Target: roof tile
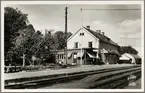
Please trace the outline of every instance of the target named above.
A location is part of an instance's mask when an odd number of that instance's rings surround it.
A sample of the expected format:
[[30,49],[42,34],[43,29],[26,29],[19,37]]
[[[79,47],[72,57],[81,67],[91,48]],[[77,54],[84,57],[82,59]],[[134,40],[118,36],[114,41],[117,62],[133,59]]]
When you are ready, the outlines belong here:
[[84,28],[96,37],[101,41],[104,42],[117,46],[120,46],[118,44],[113,41],[108,37],[99,33],[85,27]]

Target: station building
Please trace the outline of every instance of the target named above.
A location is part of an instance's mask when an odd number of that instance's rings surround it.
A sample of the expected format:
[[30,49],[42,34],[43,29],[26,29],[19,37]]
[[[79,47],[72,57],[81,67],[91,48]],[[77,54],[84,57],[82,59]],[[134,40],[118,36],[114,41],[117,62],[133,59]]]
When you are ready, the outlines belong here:
[[[90,26],[86,26],[88,27],[83,27],[81,28],[77,31],[72,36],[68,38],[67,43],[67,61],[68,59],[67,64],[73,64],[73,63],[82,65],[95,64],[116,64],[119,60],[120,55],[119,50],[119,45],[113,41],[108,37],[106,36],[104,32],[101,32],[101,30],[98,30],[94,31],[90,29]],[[64,50],[58,50],[56,54],[57,54],[56,59],[58,63],[60,61],[65,62]]]

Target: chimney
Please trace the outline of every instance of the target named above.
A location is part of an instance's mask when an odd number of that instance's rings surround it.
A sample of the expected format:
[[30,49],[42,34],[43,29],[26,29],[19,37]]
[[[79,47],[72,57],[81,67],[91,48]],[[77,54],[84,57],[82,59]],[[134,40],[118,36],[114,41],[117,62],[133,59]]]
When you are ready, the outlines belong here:
[[87,26],[88,29],[90,29],[90,26]]
[[106,32],[102,32],[103,37],[105,33]]
[[101,30],[96,30],[96,32],[101,34]]

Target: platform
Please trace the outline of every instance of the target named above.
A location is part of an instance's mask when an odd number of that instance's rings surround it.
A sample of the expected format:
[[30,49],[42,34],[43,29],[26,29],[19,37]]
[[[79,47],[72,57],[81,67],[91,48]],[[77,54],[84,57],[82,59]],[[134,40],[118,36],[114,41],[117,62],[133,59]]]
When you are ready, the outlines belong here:
[[69,73],[80,72],[84,71],[99,70],[104,69],[115,68],[129,66],[134,66],[134,64],[113,64],[111,65],[83,65],[79,67],[69,68],[64,69],[60,69],[54,70],[48,69],[41,71],[27,72],[24,71],[15,73],[4,73],[4,80],[16,79],[21,78],[37,77],[41,76],[50,75],[63,74],[67,73],[65,74]]

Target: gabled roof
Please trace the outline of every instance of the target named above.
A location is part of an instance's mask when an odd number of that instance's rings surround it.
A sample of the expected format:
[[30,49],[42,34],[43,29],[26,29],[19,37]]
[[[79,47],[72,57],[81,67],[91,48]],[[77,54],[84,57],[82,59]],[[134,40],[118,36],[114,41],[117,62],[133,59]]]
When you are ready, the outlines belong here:
[[96,37],[101,41],[107,43],[117,46],[120,46],[118,44],[113,41],[108,37],[97,32],[85,27],[82,28],[84,28]]
[[125,55],[130,55],[136,59],[140,59],[141,57],[136,54],[124,53],[126,54],[122,54],[124,55],[127,54]]

